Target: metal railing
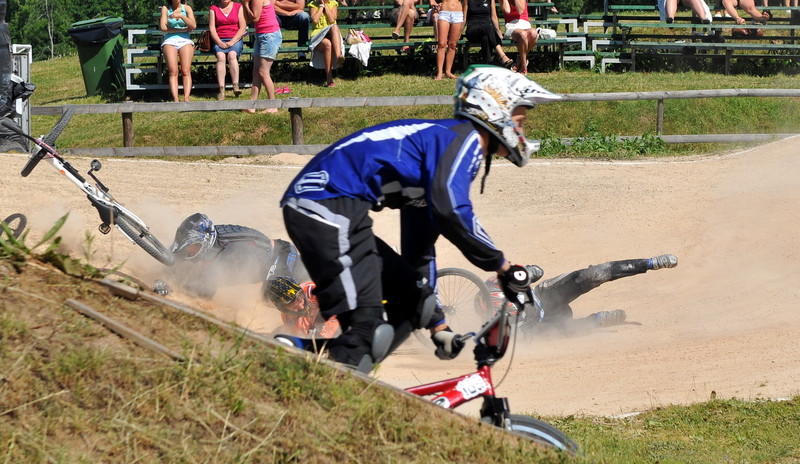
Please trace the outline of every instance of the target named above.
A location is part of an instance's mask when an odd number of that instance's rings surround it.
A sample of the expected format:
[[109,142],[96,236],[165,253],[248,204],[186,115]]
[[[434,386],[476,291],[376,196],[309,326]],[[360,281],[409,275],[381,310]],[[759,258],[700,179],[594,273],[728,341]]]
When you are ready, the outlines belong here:
[[[74,154],[90,153],[96,156],[179,155],[227,155],[256,153],[260,154],[286,152],[305,154],[316,153],[327,145],[304,145],[302,109],[312,108],[382,107],[393,106],[453,105],[453,96],[449,95],[434,96],[314,98],[293,98],[277,100],[263,100],[219,101],[179,103],[135,103],[131,102],[104,104],[73,105],[76,114],[120,114],[122,119],[123,148],[71,149]],[[214,111],[256,109],[273,108],[287,109],[290,115],[292,131],[292,143],[287,145],[241,146],[144,147],[134,148],[133,114],[138,113]],[[668,143],[759,142],[796,134],[717,134],[663,135],[665,101],[677,99],[756,97],[800,98],[800,89],[718,89],[706,90],[564,94],[562,102],[638,101],[651,100],[656,102],[656,134]],[[35,106],[31,108],[31,115],[61,115],[66,106]]]

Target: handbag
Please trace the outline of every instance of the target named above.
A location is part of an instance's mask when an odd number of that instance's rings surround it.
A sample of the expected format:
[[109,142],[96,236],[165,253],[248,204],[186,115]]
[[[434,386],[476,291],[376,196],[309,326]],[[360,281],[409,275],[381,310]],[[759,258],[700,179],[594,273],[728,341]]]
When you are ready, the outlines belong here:
[[210,31],[207,30],[202,32],[195,43],[195,47],[199,50],[203,52],[207,52],[211,50],[211,38]]
[[348,32],[345,40],[348,45],[351,45],[364,42],[363,41],[362,39],[359,35],[357,30],[352,28],[350,28]]
[[346,37],[345,42],[350,45],[361,43],[366,43],[372,41],[366,34],[363,30],[359,29],[350,28]]

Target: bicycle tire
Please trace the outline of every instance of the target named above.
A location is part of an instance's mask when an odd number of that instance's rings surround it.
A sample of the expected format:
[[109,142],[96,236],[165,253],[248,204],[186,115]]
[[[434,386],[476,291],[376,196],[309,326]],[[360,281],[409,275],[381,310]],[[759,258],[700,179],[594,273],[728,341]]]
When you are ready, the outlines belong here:
[[138,224],[125,214],[118,210],[115,210],[114,223],[121,231],[138,245],[151,256],[163,264],[171,267],[174,263],[174,257],[170,251],[153,235],[147,230],[141,228]]
[[[519,415],[511,414],[508,417],[508,428],[515,433],[525,437],[536,443],[553,448],[570,455],[577,455],[579,451],[579,447],[577,443],[556,427],[543,421],[531,417]],[[482,419],[482,421],[487,422],[487,420]]]
[[[462,268],[444,268],[437,271],[437,286],[438,296],[448,324],[455,333],[465,333],[476,329],[477,325],[485,321],[484,316],[485,310],[479,309],[481,304],[485,308],[491,306],[492,300],[490,292],[482,279],[472,272]],[[434,346],[426,331],[414,331],[415,335],[420,342],[431,347]],[[473,313],[481,317],[478,323],[474,320]]]
[[[73,106],[67,106],[67,108],[64,112],[59,120],[50,132],[42,138],[42,142],[47,145],[52,147],[57,139],[66,127],[74,114],[75,110]],[[47,152],[45,148],[40,148],[35,154],[31,156],[21,172],[22,177],[27,177],[37,165],[40,160],[44,158]],[[35,139],[31,138],[36,144],[40,143]],[[27,135],[20,132],[17,132],[23,135]]]
[[[26,216],[20,213],[15,213],[10,215],[1,222],[5,223],[11,231],[13,239],[17,239],[21,235],[27,224],[27,220]],[[14,221],[18,221],[16,226],[13,225]],[[0,233],[4,232],[0,228]]]

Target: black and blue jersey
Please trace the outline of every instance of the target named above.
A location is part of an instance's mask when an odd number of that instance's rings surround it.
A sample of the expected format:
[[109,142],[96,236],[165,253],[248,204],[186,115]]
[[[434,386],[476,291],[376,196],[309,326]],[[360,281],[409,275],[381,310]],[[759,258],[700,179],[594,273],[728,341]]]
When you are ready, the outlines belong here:
[[500,268],[504,259],[474,214],[469,194],[471,184],[477,176],[484,157],[479,135],[471,121],[455,119],[432,120],[407,119],[385,123],[364,129],[344,138],[322,151],[311,160],[290,184],[281,202],[281,207],[297,199],[317,201],[348,196],[370,202],[376,211],[384,207],[401,209],[402,254],[417,266],[421,255],[429,253],[438,235],[443,235],[461,250],[473,264],[485,270],[494,271]]

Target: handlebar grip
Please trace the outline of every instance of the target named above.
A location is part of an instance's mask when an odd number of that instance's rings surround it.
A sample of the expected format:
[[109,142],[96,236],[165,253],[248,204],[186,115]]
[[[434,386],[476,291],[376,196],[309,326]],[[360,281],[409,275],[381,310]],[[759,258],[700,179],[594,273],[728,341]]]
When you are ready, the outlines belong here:
[[45,156],[46,152],[44,149],[40,149],[34,154],[30,157],[28,161],[23,168],[21,172],[21,177],[27,177],[33,170],[37,165],[41,159]]
[[0,122],[5,128],[14,132],[18,134],[24,135],[24,132],[14,123],[9,119],[7,118],[3,118]]

